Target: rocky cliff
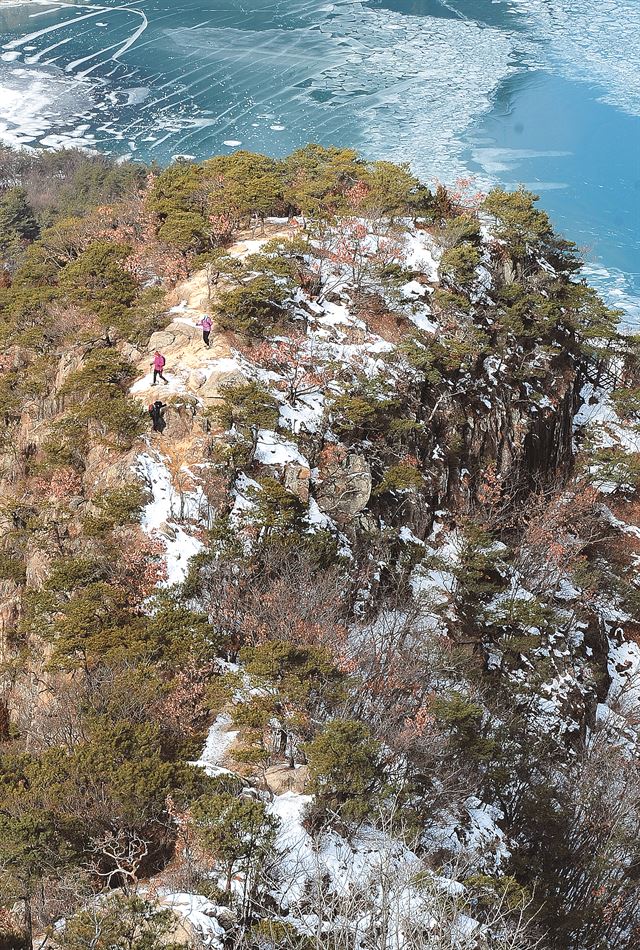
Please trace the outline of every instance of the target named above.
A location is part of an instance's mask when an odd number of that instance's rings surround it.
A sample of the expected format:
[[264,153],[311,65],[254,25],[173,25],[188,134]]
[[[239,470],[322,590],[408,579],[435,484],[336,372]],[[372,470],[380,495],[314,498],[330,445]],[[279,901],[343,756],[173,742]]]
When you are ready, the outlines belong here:
[[[12,903],[64,948],[83,946],[95,923],[112,929],[129,920],[162,943],[172,935],[221,950],[320,950],[330,933],[337,946],[420,949],[433,941],[433,920],[443,921],[438,946],[451,948],[633,945],[633,930],[614,909],[635,906],[634,849],[640,823],[629,770],[637,753],[636,547],[637,438],[633,347],[592,292],[575,277],[576,259],[526,193],[490,195],[480,207],[423,191],[404,169],[365,168],[354,155],[338,156],[330,187],[314,163],[281,172],[243,153],[255,180],[278,191],[268,210],[292,213],[284,219],[257,216],[249,233],[221,202],[238,193],[237,169],[180,165],[153,178],[131,208],[98,209],[82,228],[63,222],[25,249],[0,294],[6,341],[0,375],[3,416],[0,503],[5,533],[0,554],[2,823],[0,857]],[[619,823],[609,823],[605,773],[617,798]],[[167,359],[163,378],[154,385],[151,364],[157,350]],[[148,407],[162,402],[158,431],[152,430]],[[200,326],[206,314],[214,321],[208,347]],[[612,375],[623,382],[615,392],[600,383]],[[353,920],[366,936],[356,943]]]

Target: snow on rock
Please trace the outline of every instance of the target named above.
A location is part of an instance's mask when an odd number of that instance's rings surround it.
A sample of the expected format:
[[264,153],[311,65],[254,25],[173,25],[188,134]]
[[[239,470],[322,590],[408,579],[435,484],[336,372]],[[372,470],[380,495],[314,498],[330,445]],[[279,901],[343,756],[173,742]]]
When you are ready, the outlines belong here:
[[410,269],[424,273],[433,282],[438,282],[438,270],[441,251],[427,232],[410,230],[405,234],[405,246],[406,254],[405,265]]
[[445,604],[449,601],[457,586],[457,581],[452,573],[436,569],[427,569],[422,565],[418,565],[413,571],[410,578],[410,584],[415,597],[429,599],[438,604]]
[[430,319],[430,314],[431,312],[429,308],[423,308],[422,310],[408,313],[408,317],[412,323],[424,332],[431,333],[436,333],[438,330],[438,325],[434,320]]
[[210,950],[224,950],[224,943],[225,931],[218,921],[217,916],[225,910],[220,908],[209,900],[201,895],[180,892],[160,892],[158,901],[161,905],[170,909],[177,915],[187,921],[191,928],[201,940],[204,946]]
[[452,820],[450,824],[428,830],[424,836],[424,843],[436,850],[440,848],[473,861],[474,866],[489,874],[499,873],[511,854],[507,844],[506,836],[497,823],[503,817],[502,813],[497,807],[483,803],[472,795],[466,802],[462,819]]
[[561,579],[557,588],[554,593],[554,597],[559,600],[566,601],[572,601],[578,599],[582,592],[570,579],[565,577]]
[[261,491],[262,487],[258,482],[248,476],[244,473],[240,473],[236,479],[232,494],[234,498],[234,504],[231,513],[232,519],[241,516],[242,512],[251,510],[256,506],[250,496],[251,492]]
[[[446,531],[442,525],[436,524],[431,540],[435,540],[436,535],[441,535],[440,544],[437,548],[424,544],[426,563],[416,565],[411,574],[410,585],[416,598],[442,605],[450,601],[457,588],[458,583],[453,569],[459,564],[460,555],[464,542],[460,533],[457,529]],[[443,511],[435,514],[442,515]]]
[[610,640],[608,663],[608,672],[611,679],[607,702],[610,706],[623,712],[637,709],[640,704],[640,646],[633,641],[627,641],[617,644]]
[[289,463],[297,463],[309,467],[309,463],[293,443],[271,431],[262,429],[258,434],[254,460],[266,465],[285,465]]
[[186,533],[182,528],[177,528],[176,537],[173,541],[167,541],[167,558],[168,574],[166,582],[167,586],[183,582],[187,574],[190,559],[203,549],[202,542]]
[[[610,685],[605,702],[598,705],[596,719],[598,729],[606,732],[610,740],[626,746],[631,754],[637,754],[638,731],[636,710],[640,704],[640,646],[634,641],[624,640],[624,627],[632,618],[611,602],[599,604],[598,611],[608,639],[607,671],[610,678]],[[611,448],[632,455],[640,454],[640,432],[637,426],[625,424],[616,411],[609,394],[605,389],[586,384],[581,391],[582,404],[574,419],[574,430],[578,433],[586,428],[597,445],[604,448]],[[637,525],[627,523],[616,516],[606,504],[600,507],[603,519],[620,532],[636,538],[640,535]],[[624,485],[606,478],[597,485],[601,495],[609,495]],[[591,466],[591,472],[596,475],[599,466]]]
[[607,393],[601,389],[597,389],[590,384],[586,384],[581,391],[582,404],[574,419],[574,429],[579,429],[587,426],[597,428],[597,441],[603,447],[619,447],[629,453],[635,454],[640,453],[640,432],[637,427],[625,425],[616,412]]
[[331,889],[338,895],[347,894],[354,883],[361,882],[381,859],[390,850],[402,858],[402,862],[416,867],[420,864],[419,859],[399,842],[371,828],[363,828],[352,842],[348,842],[340,835],[334,832],[328,832],[315,839],[308,833],[303,824],[306,811],[313,800],[312,796],[290,791],[276,797],[268,807],[269,813],[278,818],[280,823],[276,845],[281,854],[280,868],[282,881],[286,894],[285,905],[290,906],[305,897],[307,881],[317,878],[319,870],[329,877]]
[[609,524],[624,533],[640,538],[640,528],[636,525],[628,523],[616,517],[610,509],[604,504],[601,509],[603,516]]
[[365,329],[365,324],[360,320],[352,316],[349,312],[348,307],[344,304],[338,304],[327,301],[323,302],[324,315],[319,318],[319,322],[323,325],[333,327],[337,325],[355,326],[361,329]]
[[425,547],[425,543],[421,540],[406,526],[402,526],[399,531],[399,537],[403,542],[417,545],[421,547]]
[[497,383],[497,374],[501,366],[502,361],[496,355],[491,355],[484,360],[483,365],[484,371],[493,384]]
[[230,774],[228,770],[220,766],[225,755],[237,737],[238,731],[230,730],[231,718],[227,713],[220,713],[210,727],[200,758],[191,764],[203,768],[207,774],[212,777],[222,774]]
[[323,393],[319,392],[303,396],[298,399],[295,406],[285,403],[280,407],[280,425],[289,429],[294,433],[298,433],[303,429],[311,433],[318,431],[325,407],[325,398]]
[[595,726],[594,734],[603,735],[610,744],[617,747],[633,759],[637,758],[638,734],[634,716],[629,720],[623,715],[614,711],[606,703],[599,703],[596,708]]
[[426,286],[414,279],[402,286],[401,292],[404,297],[410,299],[414,299],[425,296],[428,292]]
[[[429,873],[418,856],[399,840],[384,832],[365,826],[349,842],[336,832],[327,832],[313,839],[303,825],[306,810],[313,798],[293,791],[274,797],[267,810],[280,821],[276,846],[279,852],[279,876],[274,892],[289,921],[302,933],[313,933],[328,925],[309,909],[313,885],[322,880],[337,900],[350,898],[355,892],[370,895],[371,906],[364,905],[358,910],[351,904],[358,918],[351,921],[355,932],[362,936],[352,944],[359,948],[365,945],[361,940],[370,927],[375,930],[377,916],[384,917],[389,929],[388,946],[405,946],[405,929],[420,920],[426,928],[437,927],[443,911],[452,913],[452,927],[461,935],[477,931],[482,925],[451,907],[457,897],[464,908],[464,886],[457,881]],[[478,801],[472,800],[479,813],[475,825],[478,836],[485,835],[478,845],[494,845],[496,830],[488,813],[483,812]],[[382,895],[386,898],[386,906],[382,907]]]
[[336,530],[335,523],[326,513],[322,512],[314,498],[310,496],[308,506],[307,519],[312,531],[324,529],[329,530]]
[[496,807],[481,803],[478,799],[470,799],[467,803],[467,812],[469,819],[469,825],[466,830],[465,841],[467,851],[480,855],[491,854],[495,869],[499,869],[504,862],[510,857],[511,853],[507,847],[504,833],[497,824],[497,820],[502,817],[502,813]]
[[146,452],[138,457],[135,471],[144,479],[151,492],[151,500],[144,506],[141,522],[143,530],[151,536],[160,538],[165,546],[166,554],[167,577],[162,586],[169,586],[182,582],[186,576],[190,559],[202,550],[203,543],[183,526],[190,521],[198,523],[200,519],[200,505],[203,497],[197,492],[179,492],[175,489],[170,472],[164,459],[159,455],[155,457]]
[[313,796],[307,796],[291,791],[275,797],[273,801],[268,807],[269,813],[280,820],[276,847],[281,851],[282,859],[280,866],[282,880],[286,881],[287,903],[294,902],[301,899],[304,893],[306,882],[316,866],[316,858],[311,837],[302,824],[305,812],[313,800]]

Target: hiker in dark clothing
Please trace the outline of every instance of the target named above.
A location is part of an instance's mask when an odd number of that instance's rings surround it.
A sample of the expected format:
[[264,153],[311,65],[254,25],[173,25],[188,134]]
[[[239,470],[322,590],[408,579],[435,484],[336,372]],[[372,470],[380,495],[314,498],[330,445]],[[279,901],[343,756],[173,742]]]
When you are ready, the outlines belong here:
[[210,344],[209,340],[212,327],[212,322],[211,318],[206,314],[202,319],[197,325],[202,328],[203,341],[206,347],[209,348]]
[[168,380],[163,375],[166,359],[157,349],[154,354],[154,358],[152,363],[153,371],[153,380],[152,385],[156,385],[158,376],[162,379],[165,384],[168,384]]
[[157,432],[162,432],[164,429],[166,424],[163,417],[163,411],[167,404],[162,403],[160,400],[157,400],[149,406],[149,411],[152,421],[152,431]]

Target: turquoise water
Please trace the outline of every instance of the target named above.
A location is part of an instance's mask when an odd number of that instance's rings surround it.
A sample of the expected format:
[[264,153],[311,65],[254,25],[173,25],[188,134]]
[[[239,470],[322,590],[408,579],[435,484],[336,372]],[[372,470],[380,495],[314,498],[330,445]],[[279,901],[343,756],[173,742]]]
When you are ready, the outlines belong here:
[[409,161],[424,179],[451,181],[472,171],[481,185],[525,183],[537,191],[558,225],[584,248],[589,277],[640,326],[640,0],[447,0],[229,0],[61,2],[38,0],[0,2],[0,138],[18,145],[56,147],[73,144],[164,163],[181,154],[197,158],[242,146],[280,156],[310,140],[357,146],[368,155]]
[[638,325],[640,307],[640,120],[600,100],[602,89],[541,71],[534,71],[510,77],[501,87],[492,109],[467,132],[468,148],[462,153],[471,170],[480,176],[495,178],[511,188],[523,183],[540,194],[543,205],[551,212],[555,225],[579,244],[583,259],[591,262],[586,272],[591,282],[599,286],[611,303],[628,311],[630,321]]

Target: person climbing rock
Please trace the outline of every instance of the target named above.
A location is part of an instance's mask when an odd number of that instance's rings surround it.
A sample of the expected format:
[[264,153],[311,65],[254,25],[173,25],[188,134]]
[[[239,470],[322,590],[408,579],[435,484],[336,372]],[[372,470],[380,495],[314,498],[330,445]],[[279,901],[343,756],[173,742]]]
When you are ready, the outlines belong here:
[[162,379],[165,384],[169,384],[163,373],[166,363],[166,359],[157,349],[154,354],[154,358],[152,363],[153,371],[153,380],[152,385],[156,385],[158,376]]
[[212,322],[211,318],[207,315],[205,315],[202,320],[196,325],[202,327],[202,331],[203,341],[206,347],[209,348],[210,344],[209,340],[212,327]]
[[149,411],[152,421],[152,431],[157,432],[162,432],[165,426],[163,415],[163,411],[167,404],[162,403],[160,400],[157,400],[149,406]]

